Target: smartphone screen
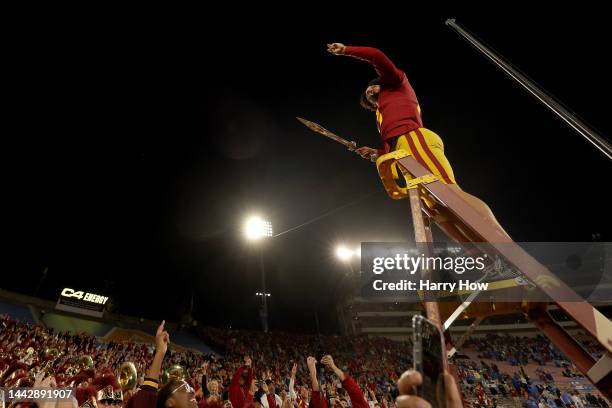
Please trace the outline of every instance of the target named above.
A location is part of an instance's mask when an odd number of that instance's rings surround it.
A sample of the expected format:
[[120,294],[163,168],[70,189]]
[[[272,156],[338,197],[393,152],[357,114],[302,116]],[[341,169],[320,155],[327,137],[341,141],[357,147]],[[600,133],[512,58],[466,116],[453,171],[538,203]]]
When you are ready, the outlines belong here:
[[444,383],[442,375],[444,371],[444,349],[442,335],[437,326],[432,322],[424,317],[416,314],[413,318],[413,369],[420,372],[423,378],[422,385],[417,388],[417,394],[428,402],[434,407],[444,407],[445,396]]

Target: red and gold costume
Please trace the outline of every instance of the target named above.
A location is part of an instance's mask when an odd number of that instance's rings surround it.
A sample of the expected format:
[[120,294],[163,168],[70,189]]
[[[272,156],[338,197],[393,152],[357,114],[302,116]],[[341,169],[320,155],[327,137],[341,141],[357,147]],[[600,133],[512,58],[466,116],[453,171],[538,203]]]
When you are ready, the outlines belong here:
[[376,112],[376,120],[383,147],[378,154],[383,154],[393,150],[404,149],[420,163],[447,184],[454,184],[455,180],[452,168],[444,153],[444,146],[441,138],[435,133],[423,127],[420,107],[416,94],[404,72],[396,67],[390,59],[381,51],[375,48],[347,46],[343,54],[368,62],[373,66],[380,78],[380,91],[378,95],[378,108]]

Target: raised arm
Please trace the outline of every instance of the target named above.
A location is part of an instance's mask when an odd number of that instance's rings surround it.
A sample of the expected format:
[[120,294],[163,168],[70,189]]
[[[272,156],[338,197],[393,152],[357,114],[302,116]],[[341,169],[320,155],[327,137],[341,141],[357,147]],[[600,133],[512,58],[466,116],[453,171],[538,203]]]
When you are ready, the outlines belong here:
[[289,388],[289,397],[290,397],[293,402],[297,399],[297,395],[295,391],[295,380],[297,369],[297,363],[293,363],[292,368],[290,373]]
[[345,373],[339,368],[336,366],[332,356],[331,355],[327,355],[323,357],[321,362],[334,372],[339,379],[341,380],[343,388],[346,390],[351,400],[351,404],[353,408],[369,408],[369,405],[365,399],[358,384],[354,380],[353,378]]
[[339,368],[335,365],[333,358],[331,355],[325,355],[321,361],[322,363],[334,372],[336,376],[341,380],[339,381],[344,381],[346,377],[345,373]]
[[165,328],[165,319],[157,329],[155,339],[155,354],[152,363],[147,372],[145,382],[148,379],[155,381],[159,381],[160,372],[163,360],[168,348],[169,340],[169,335]]
[[[229,398],[233,407],[236,408],[242,408],[245,404],[245,397],[253,381],[253,370],[250,369],[251,361],[250,357],[246,356],[244,358],[244,365],[240,366],[233,374],[229,387]],[[240,381],[245,370],[248,370],[248,379],[247,377],[242,385]]]
[[250,357],[246,356],[244,358],[244,365],[240,366],[234,373],[230,385],[232,387],[241,387],[239,382],[245,370],[249,370],[249,376],[243,385],[248,388],[250,385],[253,375],[252,370],[250,370],[251,362]]
[[314,357],[309,356],[307,359],[307,364],[312,385],[311,408],[327,408],[327,400],[322,394],[319,383],[317,377],[316,363],[318,363]]
[[387,56],[383,52],[376,48],[370,47],[346,46],[340,43],[335,43],[331,44],[328,44],[328,51],[335,55],[344,55],[353,57],[370,63],[374,68],[380,77],[382,83],[389,85],[398,84],[402,82],[404,74],[403,71],[399,70]]
[[131,408],[156,408],[157,391],[159,387],[159,379],[162,363],[168,347],[169,341],[169,335],[165,328],[165,321],[162,321],[156,332],[155,339],[155,352],[153,360],[146,374],[144,381],[140,388],[127,402],[126,407]]
[[312,387],[313,392],[319,392],[320,389],[317,377],[316,364],[316,359],[313,357],[309,356],[307,359],[307,364],[311,381]]

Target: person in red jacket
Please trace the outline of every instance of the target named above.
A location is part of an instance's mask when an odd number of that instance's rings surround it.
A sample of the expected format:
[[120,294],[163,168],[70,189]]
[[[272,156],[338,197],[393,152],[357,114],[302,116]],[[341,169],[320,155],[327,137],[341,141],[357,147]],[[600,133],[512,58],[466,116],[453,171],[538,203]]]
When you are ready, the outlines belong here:
[[491,210],[483,201],[472,195],[465,192],[457,185],[452,168],[444,153],[444,145],[442,139],[435,133],[424,127],[421,114],[421,109],[415,92],[404,71],[398,69],[384,53],[376,48],[368,47],[346,46],[340,43],[333,43],[326,46],[331,54],[348,56],[368,62],[373,66],[378,75],[369,85],[361,98],[361,106],[376,113],[376,122],[383,146],[380,150],[365,146],[355,151],[365,158],[377,157],[382,154],[397,150],[404,150],[451,188],[483,216],[494,223],[506,237],[510,238],[495,218]]
[[233,408],[243,408],[247,400],[254,375],[251,365],[252,361],[249,356],[244,356],[244,365],[237,369],[232,378],[229,388],[229,397],[232,404]]

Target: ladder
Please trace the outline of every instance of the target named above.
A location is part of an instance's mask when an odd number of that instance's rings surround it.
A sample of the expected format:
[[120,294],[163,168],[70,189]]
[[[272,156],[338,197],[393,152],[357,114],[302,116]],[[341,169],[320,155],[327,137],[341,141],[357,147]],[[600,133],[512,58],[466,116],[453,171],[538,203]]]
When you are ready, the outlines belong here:
[[[478,247],[493,258],[501,257],[527,280],[550,298],[563,312],[601,344],[608,351],[597,361],[551,317],[547,310],[549,302],[523,300],[503,309],[507,313],[511,311],[521,312],[545,334],[608,399],[612,398],[612,322],[518,245],[508,238],[494,225],[482,216],[462,198],[404,150],[398,150],[379,157],[376,162],[379,175],[388,194],[393,199],[409,199],[417,248],[426,256],[431,256],[433,239],[431,227],[435,224],[451,239],[460,243],[487,243]],[[439,301],[427,300],[422,302],[427,317],[438,325],[445,335],[448,351],[452,352],[453,348],[448,328],[454,319],[445,322],[457,309],[450,311],[440,307]],[[475,318],[499,313],[487,307],[480,307]],[[406,177],[406,187],[398,186],[395,178],[397,173],[396,168]],[[456,318],[467,309],[477,295],[459,306],[459,313],[454,313]],[[423,274],[428,275],[431,271],[424,270]],[[537,283],[554,282],[554,285]]]

